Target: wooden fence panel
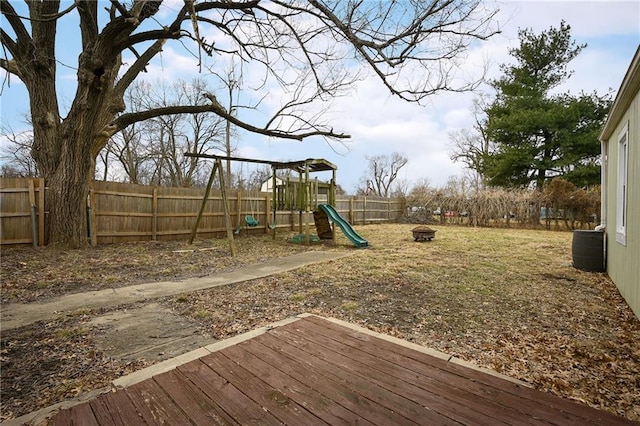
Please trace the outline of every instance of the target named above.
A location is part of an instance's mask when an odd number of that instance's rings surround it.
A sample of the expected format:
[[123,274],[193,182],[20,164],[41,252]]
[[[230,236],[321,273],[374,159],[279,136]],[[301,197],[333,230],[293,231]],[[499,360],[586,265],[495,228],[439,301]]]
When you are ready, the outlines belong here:
[[[204,188],[175,188],[163,187],[158,189],[158,227],[157,231],[158,239],[183,239],[190,234],[197,217],[204,193]],[[211,190],[198,228],[200,237],[209,237],[225,231],[222,199],[218,191]]]
[[336,195],[335,209],[344,219],[353,224],[352,209],[351,210],[352,202],[353,197],[349,196]]
[[[157,187],[113,182],[93,181],[90,190],[88,207],[91,245],[133,241],[187,239],[195,222],[204,194],[204,188],[185,188]],[[18,179],[2,178],[0,186],[1,193],[0,214],[1,221],[0,234],[0,245],[33,243],[30,209],[31,199],[35,199],[38,219],[38,233],[44,236],[44,179],[33,179],[34,191],[29,191],[29,179]],[[271,210],[271,194],[252,191],[230,191],[228,195],[232,227],[242,232],[263,233],[275,226],[279,229],[298,230],[304,226],[305,215],[295,211],[277,211],[275,224]],[[403,213],[404,203],[400,200],[371,197],[337,196],[336,208],[342,217],[353,224],[373,223],[396,220]],[[213,189],[209,195],[197,233],[198,238],[225,237],[225,223],[223,203],[220,191]],[[260,224],[255,227],[248,227],[244,220],[247,215],[254,217]],[[320,195],[318,202],[327,202]]]
[[154,195],[153,187],[149,186],[111,182],[94,181],[92,185],[92,215],[93,219],[92,230],[95,234],[95,241],[99,244],[104,244],[120,242],[151,240],[152,234]]
[[[44,178],[0,178],[0,245],[34,244],[34,239],[40,247],[44,245],[45,208],[44,197],[45,193]],[[32,217],[32,203],[35,208],[35,217]]]
[[385,198],[373,197],[366,197],[366,212],[365,219],[367,223],[377,223],[389,220],[389,199]]

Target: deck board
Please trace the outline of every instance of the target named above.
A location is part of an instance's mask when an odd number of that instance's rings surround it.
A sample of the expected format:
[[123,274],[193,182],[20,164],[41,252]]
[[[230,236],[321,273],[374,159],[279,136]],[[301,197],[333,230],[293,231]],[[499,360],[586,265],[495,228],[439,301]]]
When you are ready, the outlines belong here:
[[[403,416],[402,412],[406,411],[405,407],[401,407],[402,399],[393,394],[382,396],[382,390],[363,380],[358,380],[344,370],[336,369],[335,366],[298,348],[296,344],[291,344],[277,337],[277,333],[270,333],[259,341],[265,345],[279,351],[302,365],[321,382],[327,383],[326,395],[329,400],[334,401],[341,395],[351,399],[354,403],[353,407],[359,415],[377,424],[416,424]],[[398,406],[393,409],[387,407],[394,402],[398,402]]]
[[[127,392],[113,392],[108,394],[102,395],[90,403],[92,404],[96,401],[100,401],[100,405],[93,408],[94,414],[97,409],[108,411],[113,420],[113,424],[125,426],[134,424],[143,426],[147,424],[138,413],[133,403],[126,393]],[[104,425],[109,423],[100,423]]]
[[512,381],[436,357],[429,354],[320,317],[308,316],[270,330],[128,387],[60,411],[50,419],[50,424],[125,425],[133,424],[258,425],[333,425],[350,424],[373,425],[459,424],[476,425],[547,425],[551,424],[574,425],[627,425],[633,422],[587,406],[526,387]]
[[314,332],[330,336],[370,354],[385,359],[391,359],[417,372],[424,372],[431,377],[442,379],[446,383],[471,390],[478,396],[485,396],[504,405],[518,409],[522,414],[542,419],[552,416],[563,425],[606,424],[630,424],[626,419],[568,400],[543,392],[516,384],[478,370],[472,369],[384,340],[355,331],[316,317],[307,317],[305,322],[297,322],[293,324],[297,327],[306,327],[309,323],[319,325]]
[[151,425],[156,424],[189,424],[189,419],[173,399],[172,400],[152,378],[133,385],[125,389],[125,392],[131,400],[137,411],[146,423]]
[[210,368],[200,360],[197,360],[178,367],[177,370],[181,373],[197,387],[201,393],[202,392],[211,399],[217,402],[222,409],[232,417],[237,423],[245,425],[261,425],[272,426],[282,424],[276,418],[256,404],[231,383],[227,381]]
[[304,381],[311,387],[323,395],[327,400],[340,405],[360,416],[360,422],[376,424],[390,423],[390,417],[394,415],[386,408],[374,403],[360,395],[357,390],[345,386],[339,381],[335,381],[323,375],[319,371],[311,369],[305,364],[297,361],[294,354],[292,358],[290,352],[282,345],[281,341],[271,335],[267,335],[260,342],[252,341],[250,346],[244,346],[249,351],[255,350],[258,355],[265,357],[273,357],[274,361],[280,360],[279,368],[285,371],[291,376],[299,380]]
[[508,407],[496,404],[489,400],[481,401],[472,393],[457,389],[451,386],[445,381],[437,382],[430,377],[418,371],[412,371],[399,364],[382,359],[380,355],[376,356],[355,349],[339,341],[321,336],[317,331],[317,327],[300,327],[298,335],[302,338],[308,338],[316,342],[320,348],[329,349],[335,352],[338,362],[349,362],[356,367],[355,373],[364,376],[374,374],[379,384],[388,390],[420,404],[427,405],[432,410],[448,418],[464,423],[473,422],[478,425],[485,425],[489,426],[509,423],[498,419],[513,420],[522,417]]
[[115,426],[124,426],[125,424],[121,419],[117,411],[112,411],[110,406],[108,405],[107,398],[98,397],[88,403],[96,420],[97,424],[111,424]]
[[[523,422],[523,415],[517,408],[528,401],[504,391],[506,387],[519,386],[502,380],[499,387],[486,386],[458,375],[455,371],[462,367],[436,358],[434,364],[440,365],[443,369],[436,369],[433,365],[421,363],[405,356],[401,357],[391,352],[397,345],[379,340],[377,346],[372,345],[372,341],[368,339],[364,345],[347,333],[341,333],[343,327],[327,332],[322,326],[309,321],[295,325],[301,332],[300,336],[312,336],[317,340],[321,334],[329,338],[320,340],[325,347],[344,353],[349,353],[356,357],[361,363],[393,376],[392,383],[402,383],[404,395],[409,395],[408,391],[413,389],[411,384],[444,399],[440,405],[446,412],[463,410],[468,412],[475,424],[498,424],[502,422],[510,424],[514,421]],[[524,423],[534,425],[549,424],[535,418],[529,418]],[[418,391],[414,396],[417,401],[424,401],[422,394]],[[440,410],[436,406],[430,405],[431,409]],[[430,360],[435,358],[426,356]]]
[[295,425],[321,425],[328,424],[308,411],[302,406],[286,396],[281,390],[271,387],[240,365],[235,363],[223,354],[226,351],[222,351],[205,356],[200,360],[208,366],[213,369],[224,378],[235,385],[244,394],[283,423]]
[[55,426],[63,426],[77,424],[91,426],[98,425],[97,421],[93,415],[91,408],[87,404],[83,404],[73,407],[68,410],[64,410],[50,422]]
[[[224,350],[226,355],[236,362],[245,366],[251,373],[260,378],[270,386],[279,389],[288,397],[324,421],[332,425],[353,424],[357,421],[361,423],[361,417],[339,404],[329,404],[326,397],[296,378],[281,369],[282,360],[266,357],[263,351],[257,355],[250,352],[247,347],[253,342],[244,343]],[[296,375],[303,380],[305,378]],[[368,421],[362,424],[370,424]]]
[[[283,343],[288,342],[298,350],[298,357],[308,363],[311,369],[320,371],[334,380],[341,380],[348,386],[356,390],[366,398],[402,416],[407,420],[419,424],[425,421],[432,423],[446,422],[448,418],[435,411],[428,409],[405,396],[400,388],[412,386],[410,384],[398,381],[386,380],[384,374],[338,353],[329,350],[313,340],[307,340],[300,334],[294,331],[277,329],[273,331],[272,335],[280,337]],[[425,405],[434,401],[425,401]]]
[[168,395],[185,413],[194,424],[203,426],[214,425],[225,425],[234,424],[235,422],[223,409],[205,394],[201,392],[197,392],[197,388],[191,385],[185,376],[175,371],[170,371],[154,377],[155,382],[159,384]]

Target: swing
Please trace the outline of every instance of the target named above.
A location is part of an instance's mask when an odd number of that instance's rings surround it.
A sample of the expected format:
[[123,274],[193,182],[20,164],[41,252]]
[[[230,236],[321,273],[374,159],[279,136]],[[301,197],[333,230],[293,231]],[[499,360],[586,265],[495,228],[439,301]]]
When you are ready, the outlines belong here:
[[250,227],[255,227],[259,225],[259,222],[251,215],[246,215],[244,219],[245,219],[245,223]]
[[[248,227],[255,227],[259,225],[259,221],[255,219],[254,214],[254,201],[257,202],[254,198],[253,196],[250,200],[250,202],[251,214],[245,216],[244,218],[245,222]],[[256,190],[256,197],[258,196]]]

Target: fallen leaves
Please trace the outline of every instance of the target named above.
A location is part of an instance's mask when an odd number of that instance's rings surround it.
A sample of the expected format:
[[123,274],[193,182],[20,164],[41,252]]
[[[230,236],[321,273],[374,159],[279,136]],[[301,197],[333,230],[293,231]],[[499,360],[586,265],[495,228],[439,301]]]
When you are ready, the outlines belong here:
[[260,236],[244,237],[237,242],[238,256],[230,257],[226,239],[196,240],[192,246],[183,241],[140,242],[106,245],[78,250],[61,251],[50,247],[40,248],[24,247],[3,249],[0,276],[2,286],[1,303],[16,302],[27,303],[47,299],[57,295],[105,289],[164,280],[176,280],[209,275],[222,271],[234,270],[248,263],[256,263],[306,250],[305,246],[286,244],[283,238],[275,241],[265,234]]
[[76,396],[88,391],[108,386],[110,381],[122,375],[135,371],[148,365],[146,361],[126,362],[106,357],[95,348],[93,331],[82,324],[87,318],[76,317],[53,322],[38,322],[16,330],[4,331],[0,344],[0,351],[2,358],[2,421],[7,420]]
[[[640,323],[606,275],[578,271],[571,267],[571,233],[523,230],[440,227],[434,241],[414,243],[410,225],[376,225],[355,227],[372,245],[346,258],[262,279],[164,299],[174,310],[200,324],[202,332],[220,340],[304,312],[335,317],[433,348],[530,383],[537,388],[640,421]],[[209,274],[240,268],[247,264],[306,250],[306,246],[286,244],[284,238],[274,241],[267,236],[243,238],[238,245],[239,257],[229,257],[225,240],[201,241],[191,248],[183,242],[121,244],[67,253],[32,248],[4,251],[1,273],[3,302],[40,300],[64,293]],[[95,348],[96,329],[86,325],[95,312],[83,309],[61,322],[36,324],[3,333],[1,347],[3,420],[106,385],[111,379],[148,365],[143,359],[130,363],[108,358]],[[353,250],[341,235],[334,246],[311,246],[313,250]]]

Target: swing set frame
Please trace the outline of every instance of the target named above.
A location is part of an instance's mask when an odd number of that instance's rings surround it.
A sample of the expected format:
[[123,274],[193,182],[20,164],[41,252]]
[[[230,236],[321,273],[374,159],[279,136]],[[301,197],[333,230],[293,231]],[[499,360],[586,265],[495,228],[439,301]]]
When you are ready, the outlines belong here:
[[279,187],[284,200],[289,195],[285,192],[291,190],[289,185],[277,186],[277,171],[287,169],[298,173],[300,183],[297,187],[294,204],[299,213],[299,232],[303,233],[303,215],[305,215],[304,222],[305,243],[310,244],[310,225],[311,215],[317,208],[317,195],[313,189],[317,187],[317,181],[310,178],[310,173],[332,171],[332,176],[329,186],[328,204],[335,207],[336,193],[336,178],[337,166],[324,159],[309,159],[296,161],[282,162],[257,159],[194,153],[185,153],[185,157],[194,157],[214,160],[214,162],[198,214],[191,233],[189,244],[193,244],[216,173],[218,174],[223,202],[225,221],[225,227],[232,257],[236,255],[234,229],[232,225],[226,184],[222,165],[222,161],[235,161],[270,165],[272,169],[272,200],[271,205],[272,209],[272,223],[269,227],[272,234],[272,239],[276,238],[278,203],[277,203]]

